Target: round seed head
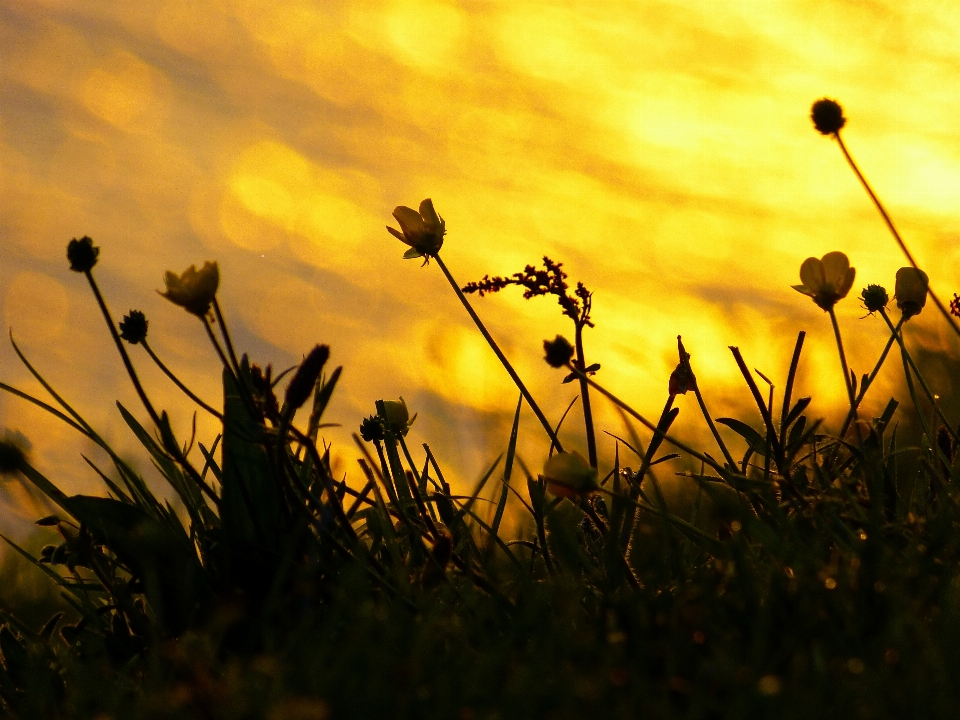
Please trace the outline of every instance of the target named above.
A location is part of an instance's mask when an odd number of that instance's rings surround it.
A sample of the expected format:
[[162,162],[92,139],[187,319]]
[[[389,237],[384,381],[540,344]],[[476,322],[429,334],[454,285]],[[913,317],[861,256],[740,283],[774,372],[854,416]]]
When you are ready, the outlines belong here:
[[97,262],[100,249],[93,245],[92,239],[86,235],[79,239],[75,238],[68,243],[67,252],[67,257],[70,263],[70,270],[77,272],[88,272],[94,267]]
[[845,126],[846,121],[841,106],[835,100],[824,98],[813,103],[810,116],[817,131],[824,135],[829,135],[837,133]]

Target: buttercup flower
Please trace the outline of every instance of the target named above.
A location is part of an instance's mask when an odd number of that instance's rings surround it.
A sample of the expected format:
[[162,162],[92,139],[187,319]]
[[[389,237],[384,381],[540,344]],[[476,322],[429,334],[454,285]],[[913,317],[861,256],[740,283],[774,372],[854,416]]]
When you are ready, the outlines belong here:
[[848,294],[855,277],[855,268],[850,267],[848,257],[843,252],[829,252],[820,259],[812,257],[806,259],[800,267],[800,277],[803,284],[792,286],[795,290],[811,297],[818,306],[826,311],[830,310],[837,302]]
[[70,269],[76,272],[89,272],[95,265],[98,259],[100,249],[93,245],[92,238],[85,236],[79,239],[73,239],[68,243],[67,252],[67,256],[70,263]]
[[405,436],[412,425],[416,418],[416,414],[410,418],[408,409],[402,396],[399,401],[384,401],[384,406],[387,423],[393,431]]
[[141,311],[131,310],[123,319],[119,324],[120,334],[121,338],[131,344],[135,345],[146,339],[148,327],[148,322]]
[[444,221],[436,212],[433,206],[432,200],[428,198],[420,203],[419,212],[405,206],[399,206],[394,209],[393,216],[400,225],[400,231],[388,226],[386,230],[411,248],[402,256],[406,259],[435,255],[441,248],[446,230]]
[[889,301],[889,297],[885,288],[879,285],[871,284],[862,290],[860,296],[863,302],[864,308],[870,313],[874,313],[885,308]]
[[898,307],[906,319],[919,314],[924,306],[927,298],[928,276],[921,270],[910,267],[901,267],[896,274],[895,297]]
[[830,135],[836,133],[845,126],[846,121],[841,106],[834,100],[824,98],[817,101],[812,105],[811,112],[811,118],[817,131],[824,135]]
[[219,272],[217,263],[207,261],[199,272],[193,264],[179,276],[169,270],[165,274],[165,283],[168,291],[160,294],[175,304],[200,317],[204,316],[215,298],[219,283]]
[[547,484],[549,490],[555,495],[566,497],[573,497],[582,495],[598,490],[597,477],[597,470],[591,467],[582,455],[576,451],[556,453],[547,460],[544,466],[543,477]]

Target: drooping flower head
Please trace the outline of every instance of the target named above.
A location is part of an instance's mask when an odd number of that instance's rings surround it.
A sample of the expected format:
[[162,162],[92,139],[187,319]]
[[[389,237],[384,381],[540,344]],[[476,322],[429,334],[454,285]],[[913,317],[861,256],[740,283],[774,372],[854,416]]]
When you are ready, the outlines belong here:
[[394,209],[393,216],[400,225],[400,231],[388,226],[387,230],[398,239],[410,246],[403,257],[407,259],[436,255],[442,246],[445,233],[445,222],[435,211],[432,200],[428,198],[420,203],[419,212],[405,206],[399,206]]
[[792,286],[795,290],[811,297],[817,305],[827,312],[839,301],[847,295],[855,279],[855,268],[850,267],[849,260],[843,252],[829,252],[820,259],[812,257],[806,259],[800,267],[800,278],[803,284]]
[[830,135],[838,133],[845,125],[846,121],[841,106],[833,99],[823,98],[813,103],[810,116],[817,131],[824,135]]
[[929,281],[927,274],[923,271],[909,266],[900,268],[896,274],[895,297],[898,307],[905,318],[909,318],[919,314],[922,310],[926,301]]
[[544,465],[543,476],[549,490],[555,495],[565,497],[573,497],[585,495],[598,489],[597,479],[598,475],[596,468],[591,467],[584,457],[576,451],[570,452],[559,452],[550,457]]
[[185,308],[189,312],[200,317],[205,316],[215,298],[219,283],[219,272],[217,263],[207,261],[199,272],[193,264],[179,276],[169,270],[165,274],[165,283],[168,291],[160,294],[175,304]]

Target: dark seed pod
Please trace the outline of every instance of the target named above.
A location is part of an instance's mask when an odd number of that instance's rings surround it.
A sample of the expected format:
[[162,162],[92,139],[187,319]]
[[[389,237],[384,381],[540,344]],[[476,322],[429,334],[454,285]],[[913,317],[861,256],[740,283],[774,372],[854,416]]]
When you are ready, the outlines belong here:
[[301,407],[309,398],[314,389],[323,367],[329,356],[329,347],[325,345],[317,345],[303,361],[286,389],[285,400],[289,409],[295,410]]
[[548,340],[544,341],[545,359],[550,366],[557,368],[562,367],[568,363],[574,355],[574,347],[563,336],[557,335],[555,339],[551,341]]
[[67,249],[67,257],[70,263],[70,269],[76,272],[88,272],[94,267],[97,262],[100,249],[93,245],[92,239],[86,235],[79,239],[74,239],[69,242]]

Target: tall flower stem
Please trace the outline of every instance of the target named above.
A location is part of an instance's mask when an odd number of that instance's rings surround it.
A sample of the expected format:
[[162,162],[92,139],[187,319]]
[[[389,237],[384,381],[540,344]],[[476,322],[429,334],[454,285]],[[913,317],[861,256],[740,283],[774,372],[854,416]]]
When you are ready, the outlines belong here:
[[[584,417],[589,462],[592,468],[598,468],[598,461],[594,425],[589,392],[589,385],[582,377],[578,377],[581,391],[581,399]],[[577,321],[575,332],[575,344],[577,356],[577,362],[581,370],[585,373],[587,367],[583,347],[583,325]]]
[[[116,328],[108,308],[90,269],[84,272],[104,317],[116,346],[120,354],[126,370],[142,403],[156,426],[161,429],[164,424],[147,396]],[[173,455],[174,459],[216,506],[219,507],[219,499],[189,462],[178,448],[164,448]]]
[[203,401],[185,386],[167,367],[159,358],[148,344],[145,338],[139,342],[151,358],[171,381],[194,402],[219,420],[223,420],[222,414]]
[[[876,207],[885,223],[910,264],[915,270],[920,270],[919,266],[898,231],[883,205],[853,159],[841,137],[838,130],[832,134],[837,141],[846,160]],[[956,334],[960,337],[960,327],[952,317],[948,309],[934,292],[932,288],[928,283],[927,292]]]
[[856,397],[854,407],[849,411],[838,436],[842,438],[846,432],[854,418],[855,412],[859,407],[867,391],[874,381],[879,371],[884,363],[893,344],[896,341],[899,330],[906,318],[902,317],[893,331],[884,348],[874,368],[862,384]]
[[933,394],[911,355],[907,350],[905,344],[901,331],[901,327],[904,322],[902,318],[899,324],[895,327],[884,309],[881,309],[879,312],[896,338],[900,346],[905,362],[911,368],[927,398],[934,408],[940,420],[950,434],[952,439],[956,441],[957,436],[956,432],[944,415],[940,407]]
[[670,444],[709,466],[725,477],[728,471],[713,459],[696,451],[691,447],[667,434],[615,395],[588,377],[571,363],[567,363],[566,367],[578,376],[584,378],[587,383],[654,433],[654,437],[659,437]]
[[719,447],[731,469],[736,469],[737,465],[726,446],[706,406],[700,390],[698,384],[695,383],[693,388],[701,410],[704,417]]
[[[559,452],[564,451],[552,427],[518,375],[482,322],[439,255],[439,253],[431,256],[435,260],[462,304],[493,351],[514,382],[542,425],[553,445]],[[585,377],[583,373],[579,373],[579,377]]]
[[834,308],[830,306],[829,313],[837,345],[850,407],[853,414],[856,415],[856,403],[850,372],[843,345],[839,325],[835,313]]
[[232,341],[225,323],[223,315],[217,299],[214,297],[212,304],[220,329],[222,335],[234,369],[234,370],[240,378],[240,368],[236,354],[233,347]]

